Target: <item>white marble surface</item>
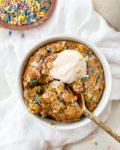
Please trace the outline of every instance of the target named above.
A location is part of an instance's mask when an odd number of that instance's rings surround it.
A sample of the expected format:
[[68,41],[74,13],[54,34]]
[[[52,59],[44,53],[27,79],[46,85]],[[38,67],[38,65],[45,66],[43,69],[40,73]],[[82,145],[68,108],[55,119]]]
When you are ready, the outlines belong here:
[[[73,144],[67,145],[65,148],[64,146],[64,150],[120,150],[120,144],[118,143],[113,139],[106,133],[101,129],[99,127],[97,130],[93,132],[90,136],[85,139],[84,139],[81,141],[79,141]],[[106,122],[106,124],[107,124],[119,133],[120,133],[120,101],[113,101],[112,104],[112,109],[111,114],[109,118]],[[95,143],[96,141],[96,145]]]

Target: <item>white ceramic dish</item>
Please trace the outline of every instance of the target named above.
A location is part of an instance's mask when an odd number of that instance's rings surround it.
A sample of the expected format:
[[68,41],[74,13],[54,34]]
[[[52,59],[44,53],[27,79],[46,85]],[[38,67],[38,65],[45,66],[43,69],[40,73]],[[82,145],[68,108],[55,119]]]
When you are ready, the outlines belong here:
[[105,89],[100,101],[97,107],[94,111],[94,113],[96,116],[100,116],[105,109],[109,102],[110,94],[111,93],[112,81],[110,69],[106,59],[103,54],[99,51],[99,49],[89,42],[81,38],[73,36],[67,35],[53,35],[55,36],[50,36],[44,39],[40,40],[40,41],[35,47],[28,51],[28,52],[25,56],[25,57],[22,62],[20,67],[19,74],[19,86],[18,84],[19,88],[19,94],[20,100],[24,108],[24,109],[32,118],[34,120],[40,124],[42,124],[41,123],[50,127],[59,129],[68,130],[75,129],[81,127],[87,127],[87,126],[91,121],[87,118],[85,117],[79,121],[71,123],[64,123],[51,120],[39,117],[35,115],[31,114],[27,111],[27,107],[25,103],[24,102],[23,96],[22,79],[22,74],[25,66],[28,59],[37,49],[45,44],[56,41],[63,40],[70,40],[82,43],[91,48],[98,58],[103,66],[105,79]]

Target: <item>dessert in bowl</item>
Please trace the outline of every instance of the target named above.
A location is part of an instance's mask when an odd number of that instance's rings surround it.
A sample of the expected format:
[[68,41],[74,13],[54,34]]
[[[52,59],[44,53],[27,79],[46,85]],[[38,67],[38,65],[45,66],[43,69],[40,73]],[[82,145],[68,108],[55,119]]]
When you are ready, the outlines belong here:
[[94,112],[96,116],[99,116],[106,106],[108,102],[110,94],[111,88],[111,76],[110,72],[109,67],[106,60],[102,54],[93,46],[84,40],[83,39],[75,38],[68,36],[56,36],[42,41],[36,47],[32,49],[30,53],[26,55],[21,67],[20,74],[21,96],[21,100],[27,111],[31,113],[33,118],[34,118],[40,122],[47,124],[53,124],[50,126],[62,129],[69,129],[85,125],[89,122],[89,119],[83,117],[80,93],[82,92],[85,98],[86,105],[89,110]]

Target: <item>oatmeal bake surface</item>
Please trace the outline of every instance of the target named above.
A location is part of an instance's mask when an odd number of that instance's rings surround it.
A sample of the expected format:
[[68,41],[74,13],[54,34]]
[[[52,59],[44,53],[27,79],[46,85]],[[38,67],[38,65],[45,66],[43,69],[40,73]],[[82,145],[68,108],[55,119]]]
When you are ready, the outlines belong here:
[[[66,122],[71,122],[79,120],[83,114],[82,113],[81,107],[80,92],[82,91],[84,95],[86,103],[87,108],[91,111],[93,111],[96,107],[102,95],[104,88],[104,74],[102,66],[100,62],[91,49],[80,43],[78,43],[71,41],[57,41],[59,42],[50,43],[38,49],[29,59],[24,70],[22,81],[23,81],[23,88],[24,98],[29,111],[30,112],[43,117],[50,118],[54,120]],[[73,49],[79,51],[85,57],[87,64],[87,74],[84,78],[77,80],[74,82],[70,84],[65,84],[59,81],[54,79],[51,77],[49,72],[52,67],[52,63],[56,58],[58,53],[66,49]]]

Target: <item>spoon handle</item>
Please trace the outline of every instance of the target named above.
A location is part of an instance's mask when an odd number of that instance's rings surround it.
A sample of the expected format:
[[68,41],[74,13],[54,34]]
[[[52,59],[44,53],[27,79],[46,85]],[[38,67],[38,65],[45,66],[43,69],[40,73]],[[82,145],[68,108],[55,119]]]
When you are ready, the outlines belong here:
[[102,121],[88,110],[85,108],[83,108],[83,114],[90,119],[99,126],[110,135],[116,140],[120,143],[120,136],[112,129],[103,123],[103,121]]

